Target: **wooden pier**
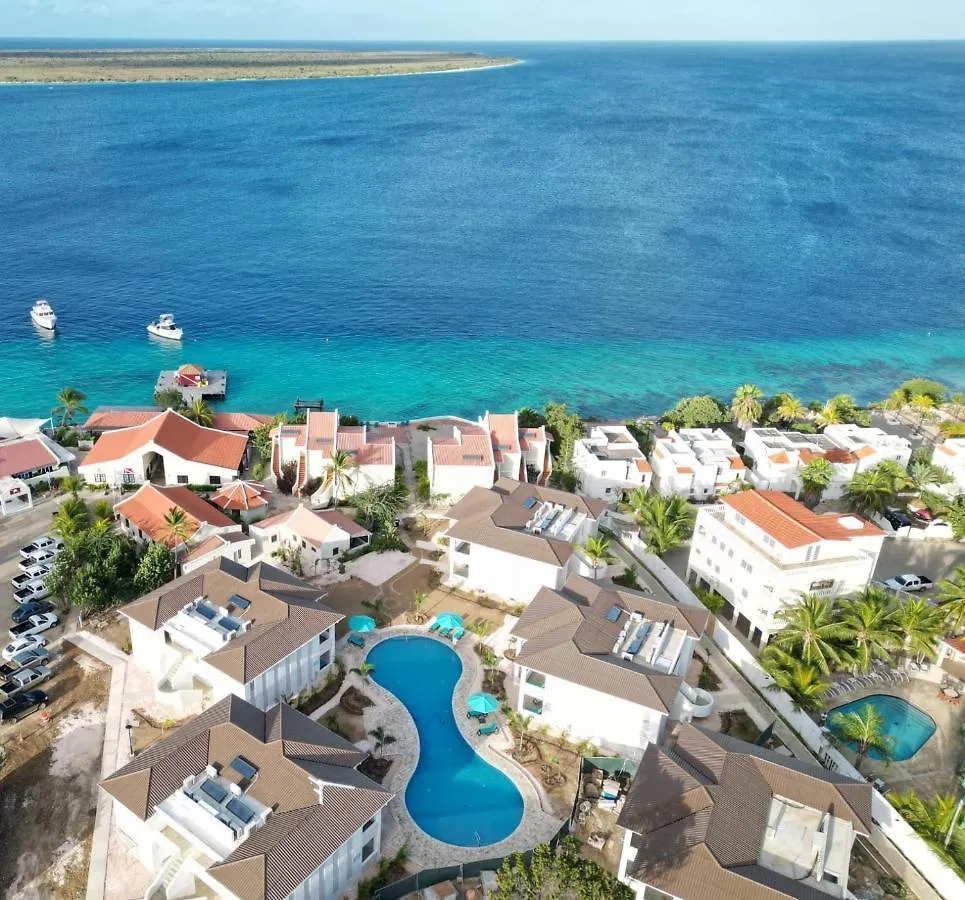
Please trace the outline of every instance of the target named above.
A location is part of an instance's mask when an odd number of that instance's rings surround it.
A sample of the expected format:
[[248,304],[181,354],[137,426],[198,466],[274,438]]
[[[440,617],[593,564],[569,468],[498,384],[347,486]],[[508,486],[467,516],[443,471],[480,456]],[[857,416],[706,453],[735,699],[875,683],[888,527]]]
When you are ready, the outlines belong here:
[[176,370],[167,370],[161,371],[155,386],[155,393],[171,390],[177,390],[188,405],[197,400],[222,400],[226,399],[228,374],[226,370],[208,370],[193,364],[184,364]]

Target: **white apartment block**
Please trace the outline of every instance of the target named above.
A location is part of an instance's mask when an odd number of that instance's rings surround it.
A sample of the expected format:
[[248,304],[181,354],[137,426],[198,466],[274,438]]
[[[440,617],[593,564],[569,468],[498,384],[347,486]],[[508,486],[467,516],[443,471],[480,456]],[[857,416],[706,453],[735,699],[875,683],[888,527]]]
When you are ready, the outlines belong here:
[[452,437],[429,437],[427,441],[427,474],[432,495],[448,497],[453,502],[459,500],[476,487],[489,488],[494,483],[495,461],[490,432],[481,426],[466,423],[452,426]]
[[662,739],[670,719],[706,717],[713,708],[713,696],[686,681],[696,646],[709,621],[709,613],[700,606],[686,607],[658,600],[644,592],[610,589],[580,576],[571,575],[561,590],[541,589],[510,632],[516,651],[513,667],[517,711],[559,731],[568,731],[575,739],[587,739],[608,750],[638,758],[648,743]]
[[725,432],[718,428],[685,428],[654,437],[654,446],[650,458],[655,488],[663,496],[679,495],[691,500],[708,500],[734,489],[745,478],[746,468],[734,444]]
[[606,507],[606,503],[568,493],[501,478],[491,489],[475,487],[446,513],[451,523],[445,534],[447,541],[446,582],[468,590],[477,590],[515,602],[529,603],[542,587],[561,588],[571,574],[593,574],[592,568],[576,547],[597,533],[599,519]]
[[152,880],[144,896],[153,900],[267,900],[334,900],[348,895],[365,868],[379,856],[382,842],[382,811],[393,796],[356,770],[368,754],[282,702],[265,711],[231,695],[166,736],[103,781],[101,787],[112,799],[114,824]]
[[866,471],[888,458],[906,467],[911,457],[911,445],[907,440],[878,429],[849,424],[828,426],[822,434],[806,434],[795,432],[783,432],[769,427],[749,429],[745,436],[745,452],[753,459],[753,467],[747,478],[755,488],[786,492],[799,496],[803,488],[799,471],[811,461],[822,458],[831,463],[834,471],[833,480],[823,493],[823,498],[829,500],[841,498],[845,488],[857,473]]
[[774,615],[806,594],[836,596],[863,589],[870,583],[884,539],[884,532],[858,516],[833,513],[818,515],[784,493],[752,490],[726,496],[717,506],[705,507],[698,512],[687,569],[687,579],[719,593],[726,602],[720,616],[735,623],[738,630],[761,647],[780,626]]
[[579,491],[586,496],[610,502],[619,501],[625,492],[639,488],[649,490],[653,477],[651,466],[630,431],[623,425],[592,425],[587,435],[575,443],[573,458],[575,470],[579,480]]
[[[282,424],[273,429],[272,472],[277,480],[284,466],[295,465],[296,477],[293,493],[298,495],[310,480],[320,478],[323,482],[310,499],[313,506],[323,506],[332,502],[334,493],[338,489],[338,500],[373,487],[391,484],[395,477],[396,452],[394,436],[378,431],[371,432],[366,425],[346,426],[339,424],[339,411],[307,411],[305,425]],[[346,452],[356,465],[348,474],[347,484],[338,487],[326,477],[331,470],[333,454],[337,451]]]
[[843,900],[854,896],[848,889],[851,855],[856,837],[872,834],[872,786],[695,725],[682,725],[662,746],[648,745],[616,821],[626,831],[617,876],[634,891],[637,900],[720,900],[734,897],[743,900]]
[[965,493],[965,438],[948,438],[935,447],[932,461],[936,464],[945,468],[955,480],[939,489],[952,496]]
[[120,609],[130,625],[132,660],[154,678],[156,699],[181,715],[197,712],[228,695],[239,696],[261,709],[287,699],[321,679],[334,657],[335,624],[344,617],[320,603],[323,591],[290,574],[263,563],[247,567],[221,557],[198,570],[182,576]]

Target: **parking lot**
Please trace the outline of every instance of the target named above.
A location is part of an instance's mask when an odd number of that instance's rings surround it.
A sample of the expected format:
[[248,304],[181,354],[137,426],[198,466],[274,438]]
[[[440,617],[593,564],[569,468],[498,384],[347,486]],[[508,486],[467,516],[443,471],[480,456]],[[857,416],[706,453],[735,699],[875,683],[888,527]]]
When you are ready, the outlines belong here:
[[912,573],[926,575],[936,582],[949,576],[956,565],[965,565],[965,545],[949,541],[922,541],[888,538],[884,543],[874,575],[874,580],[879,582],[904,573]]

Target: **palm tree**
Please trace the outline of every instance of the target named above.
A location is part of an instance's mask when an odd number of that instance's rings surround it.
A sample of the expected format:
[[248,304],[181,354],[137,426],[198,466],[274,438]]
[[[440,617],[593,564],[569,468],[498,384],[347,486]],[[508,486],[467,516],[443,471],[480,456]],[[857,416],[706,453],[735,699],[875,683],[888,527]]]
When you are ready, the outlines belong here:
[[943,616],[947,633],[958,635],[965,625],[965,565],[957,565],[949,577],[939,582],[938,598]]
[[763,392],[756,385],[750,384],[744,384],[737,388],[731,404],[731,413],[738,426],[742,430],[747,430],[760,420],[763,409],[761,400],[764,396]]
[[511,728],[517,731],[519,736],[519,744],[516,752],[521,752],[525,737],[529,730],[534,718],[532,715],[527,715],[514,712],[510,712],[507,717]]
[[176,547],[185,543],[190,535],[196,530],[193,526],[193,520],[188,517],[184,510],[178,507],[172,507],[164,514],[164,528],[170,545]]
[[921,429],[927,420],[934,418],[935,414],[935,401],[930,395],[916,395],[910,399],[908,406],[917,414],[917,422],[913,432],[916,434],[920,433]]
[[836,619],[834,606],[829,599],[804,593],[796,604],[782,608],[774,617],[783,627],[772,636],[771,643],[780,650],[793,655],[808,665],[815,666],[824,674],[830,673],[832,665],[838,664],[841,658],[839,644],[847,635],[847,631]]
[[834,468],[832,463],[824,457],[819,457],[811,460],[802,467],[800,471],[805,503],[809,508],[814,508],[820,501],[824,492],[834,479]]
[[369,685],[371,676],[375,671],[375,666],[371,664],[367,661],[363,660],[358,667],[354,667],[350,671],[355,674],[359,675],[362,683],[362,693],[365,697],[365,687]]
[[362,600],[361,605],[370,611],[373,617],[380,626],[387,618],[385,610],[385,598],[380,595],[370,600]]
[[857,710],[846,713],[836,713],[831,716],[830,723],[833,731],[838,738],[846,743],[855,745],[856,754],[855,769],[859,771],[864,760],[870,751],[874,751],[888,763],[893,759],[895,750],[895,738],[884,731],[884,718],[877,708],[869,703]]
[[353,482],[353,476],[358,467],[358,463],[354,457],[345,450],[336,450],[333,454],[323,481],[323,487],[332,489],[332,498],[333,506],[337,506],[341,490],[347,486],[351,486]]
[[893,615],[893,620],[901,641],[901,651],[904,656],[921,658],[934,655],[936,639],[945,631],[945,615],[942,609],[933,605],[924,597],[910,597],[900,603]]
[[210,406],[201,398],[197,398],[181,412],[183,416],[199,425],[206,427],[210,427],[214,421],[214,412]]
[[87,395],[72,387],[65,387],[57,396],[57,405],[52,410],[51,414],[52,418],[59,418],[61,426],[77,425],[77,414],[88,414],[88,409],[83,405]]
[[779,422],[786,425],[790,425],[799,420],[804,418],[808,415],[808,411],[798,398],[789,393],[784,393],[780,395],[780,400],[775,411]]
[[895,602],[881,587],[871,586],[859,592],[853,597],[842,602],[839,614],[839,621],[847,630],[847,652],[851,663],[856,671],[868,672],[874,660],[889,660],[893,651],[902,644],[894,618]]
[[83,478],[77,475],[68,475],[61,480],[60,487],[63,491],[69,492],[75,497],[77,497],[80,489],[84,486],[85,482]]
[[925,493],[933,486],[937,487],[951,483],[954,479],[946,468],[929,461],[918,460],[911,463],[908,470],[907,477],[910,484],[919,496]]
[[604,568],[610,564],[617,562],[617,557],[611,552],[609,539],[597,536],[591,536],[582,544],[577,547],[593,568],[595,577],[597,569]]
[[396,742],[396,738],[385,731],[384,727],[380,725],[374,729],[368,732],[370,736],[374,738],[375,744],[375,748],[378,752],[380,757],[384,756],[384,748],[392,743]]
[[864,472],[858,472],[844,490],[844,496],[847,503],[853,511],[866,515],[874,513],[881,513],[891,504],[895,496],[895,487],[893,479],[884,471],[876,467]]
[[761,658],[763,667],[773,680],[773,684],[768,687],[772,690],[781,690],[788,694],[796,711],[814,712],[824,708],[824,696],[832,683],[824,678],[817,667],[808,665],[776,648],[770,648],[773,652]]
[[93,505],[92,512],[95,521],[102,521],[113,522],[114,518],[114,512],[112,504],[106,500],[99,500]]
[[840,424],[843,420],[840,405],[836,398],[832,398],[828,400],[817,414],[816,419],[818,425],[823,428],[835,424]]
[[937,849],[944,849],[947,845],[950,832],[957,816],[957,800],[955,794],[936,794],[927,802],[920,798],[912,788],[903,794],[899,792],[889,792],[887,798],[906,821],[923,837]]
[[87,529],[89,522],[89,515],[87,506],[83,500],[73,496],[66,499],[54,513],[52,517],[51,531],[60,536],[67,544],[76,539]]
[[693,508],[681,497],[677,495],[667,498],[655,493],[647,493],[640,489],[635,489],[629,496],[628,506],[634,513],[636,520],[646,529],[646,540],[651,550],[659,557],[678,546],[692,534],[694,513]]

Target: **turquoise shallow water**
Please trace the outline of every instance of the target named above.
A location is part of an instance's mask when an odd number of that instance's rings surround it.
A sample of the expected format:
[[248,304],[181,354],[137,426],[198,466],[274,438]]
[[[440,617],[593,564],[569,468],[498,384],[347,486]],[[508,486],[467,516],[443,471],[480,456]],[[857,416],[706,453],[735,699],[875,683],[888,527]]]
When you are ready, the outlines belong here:
[[[710,391],[727,397],[744,380],[818,399],[842,390],[872,400],[906,377],[924,373],[965,388],[962,300],[965,271],[965,45],[808,46],[810,47],[621,45],[493,47],[526,58],[526,64],[492,71],[427,77],[255,83],[29,87],[0,88],[0,361],[0,415],[43,413],[66,382],[86,390],[92,403],[148,403],[159,368],[188,360],[230,371],[228,408],[274,412],[307,395],[371,419],[449,412],[467,414],[565,398],[590,415],[660,412],[681,394]],[[170,309],[189,335],[182,348],[154,346],[143,331],[147,320]],[[36,335],[26,313],[35,296],[48,296],[62,320],[61,333],[52,343]]]

